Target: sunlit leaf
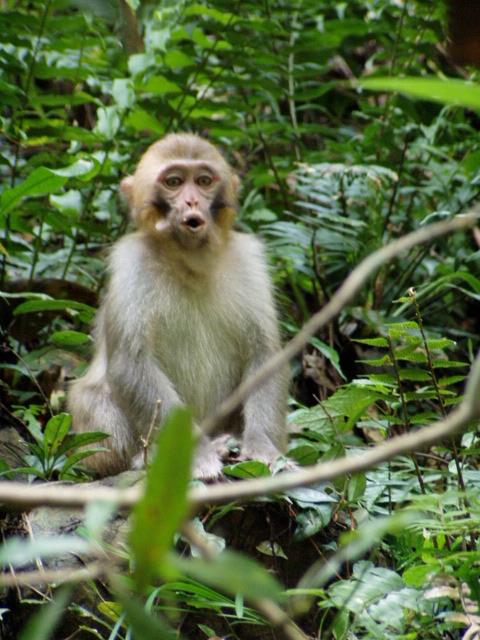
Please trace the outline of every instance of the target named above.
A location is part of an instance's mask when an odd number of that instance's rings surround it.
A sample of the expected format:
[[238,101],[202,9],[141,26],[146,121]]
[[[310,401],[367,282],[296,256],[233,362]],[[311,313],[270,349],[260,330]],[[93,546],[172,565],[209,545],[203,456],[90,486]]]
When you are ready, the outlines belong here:
[[444,79],[433,77],[372,77],[361,79],[358,84],[359,88],[381,91],[389,91],[405,93],[415,98],[434,101],[466,107],[480,112],[480,86],[471,82],[454,78]]
[[91,337],[87,334],[75,331],[62,331],[60,332],[56,332],[51,335],[51,341],[61,346],[73,346],[87,343],[91,341]]
[[49,419],[45,427],[44,434],[44,439],[45,447],[53,454],[55,451],[62,442],[69,431],[72,421],[72,415],[65,413],[61,413]]
[[244,461],[246,462],[241,462],[231,465],[225,465],[222,472],[229,476],[240,478],[252,478],[266,476],[270,475],[269,467],[265,463],[258,461]]

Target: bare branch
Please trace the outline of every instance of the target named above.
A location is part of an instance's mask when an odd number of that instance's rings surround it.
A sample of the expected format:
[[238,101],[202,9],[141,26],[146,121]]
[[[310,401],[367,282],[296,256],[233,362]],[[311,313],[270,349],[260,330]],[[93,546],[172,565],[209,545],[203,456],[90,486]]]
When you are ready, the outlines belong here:
[[95,579],[103,575],[112,568],[111,563],[97,561],[89,563],[84,567],[78,569],[70,567],[64,569],[52,570],[40,569],[42,570],[21,571],[9,574],[4,574],[0,575],[0,585],[3,587],[11,587],[20,584],[30,586],[38,586],[46,584],[58,583],[65,584],[77,584],[82,581]]
[[[332,480],[340,476],[364,471],[387,460],[427,445],[435,443],[458,430],[467,426],[480,415],[477,399],[480,390],[469,383],[470,391],[461,405],[444,420],[407,434],[394,438],[363,452],[356,456],[348,456],[300,470],[281,473],[275,476],[235,482],[230,484],[223,483],[194,488],[189,493],[189,501],[193,511],[208,503],[225,503],[235,500],[253,498],[257,496],[282,492],[286,490],[319,482]],[[92,502],[103,501],[115,502],[120,507],[132,507],[141,496],[142,490],[140,486],[123,489],[112,487],[97,487],[94,493],[88,487],[45,485],[30,486],[17,482],[1,482],[0,487],[0,502],[18,507],[27,507],[39,505],[49,506],[82,507]],[[477,370],[476,379],[480,382],[480,355],[475,364]],[[473,412],[473,407],[477,409],[477,413]]]
[[142,494],[142,486],[135,486],[124,489],[106,486],[97,486],[93,492],[90,485],[63,485],[51,483],[32,485],[21,482],[0,481],[0,504],[8,505],[22,509],[38,506],[82,508],[89,504],[96,502],[112,502],[117,504],[119,508],[125,507],[130,508],[136,503]]

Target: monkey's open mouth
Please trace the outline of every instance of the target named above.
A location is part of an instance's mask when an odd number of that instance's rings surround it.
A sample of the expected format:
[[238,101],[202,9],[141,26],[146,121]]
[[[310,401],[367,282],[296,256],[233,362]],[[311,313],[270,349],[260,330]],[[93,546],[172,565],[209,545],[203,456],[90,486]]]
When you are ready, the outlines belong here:
[[190,231],[194,233],[198,232],[203,227],[205,226],[205,220],[201,214],[196,213],[192,213],[183,217],[182,224]]

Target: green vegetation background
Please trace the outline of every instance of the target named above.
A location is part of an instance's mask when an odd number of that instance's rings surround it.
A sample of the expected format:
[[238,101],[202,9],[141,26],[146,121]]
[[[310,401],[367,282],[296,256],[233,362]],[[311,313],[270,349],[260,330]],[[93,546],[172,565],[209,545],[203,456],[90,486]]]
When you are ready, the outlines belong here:
[[[421,226],[468,211],[478,201],[480,168],[480,102],[477,72],[453,64],[447,54],[446,7],[428,0],[397,2],[377,0],[342,3],[328,0],[262,1],[20,1],[5,0],[0,11],[0,173],[0,298],[2,354],[2,428],[13,424],[28,441],[28,452],[14,469],[2,463],[4,478],[85,479],[78,439],[69,432],[70,420],[62,414],[62,379],[81,374],[89,355],[89,327],[104,284],[104,251],[129,228],[117,186],[151,142],[169,131],[196,131],[218,144],[240,175],[243,187],[239,228],[261,234],[267,241],[286,340],[328,300],[355,266],[372,251]],[[278,500],[286,509],[294,540],[316,548],[318,562],[310,568],[307,591],[275,581],[265,569],[229,551],[210,562],[189,563],[167,550],[184,512],[184,476],[178,485],[170,528],[157,535],[166,514],[152,519],[150,508],[165,490],[153,488],[136,512],[131,540],[135,571],[130,582],[113,579],[99,609],[82,609],[83,632],[102,638],[170,638],[193,609],[206,617],[192,637],[271,638],[272,620],[263,608],[243,606],[264,596],[281,605],[308,594],[308,616],[298,622],[310,638],[467,638],[479,633],[479,446],[476,425],[455,439],[349,478]],[[478,343],[480,302],[479,233],[449,235],[386,264],[336,320],[311,341],[302,358],[292,363],[293,378],[290,423],[296,427],[288,453],[302,465],[360,452],[374,443],[441,419],[458,402]],[[79,612],[76,594],[57,590],[56,600],[22,630],[21,639],[62,638],[62,608]],[[289,554],[273,533],[256,554],[288,561]],[[189,447],[184,415],[178,417],[170,440]],[[230,469],[231,476],[261,475],[267,470],[254,464]],[[41,549],[19,544],[21,562],[39,555]],[[160,486],[169,462],[160,459],[152,473]],[[211,512],[199,529],[208,540],[208,527],[225,512]],[[9,637],[9,604],[2,611],[3,637]],[[83,534],[92,543],[98,522]],[[162,543],[147,551],[148,541],[160,538]]]

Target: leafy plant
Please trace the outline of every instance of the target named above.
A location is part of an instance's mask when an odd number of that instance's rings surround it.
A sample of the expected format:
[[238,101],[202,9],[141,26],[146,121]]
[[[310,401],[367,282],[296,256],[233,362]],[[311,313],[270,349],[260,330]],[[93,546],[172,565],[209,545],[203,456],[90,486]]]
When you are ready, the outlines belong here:
[[43,429],[33,414],[21,410],[16,413],[24,415],[28,430],[34,442],[24,441],[29,453],[23,455],[25,466],[11,469],[3,469],[2,474],[12,477],[18,474],[26,474],[46,481],[55,479],[64,480],[83,481],[92,477],[92,472],[80,464],[82,460],[104,449],[100,448],[91,448],[87,450],[78,450],[84,447],[103,440],[109,435],[99,431],[94,431],[82,434],[72,433],[70,429],[72,420],[71,415],[64,413],[56,415],[49,419]]

